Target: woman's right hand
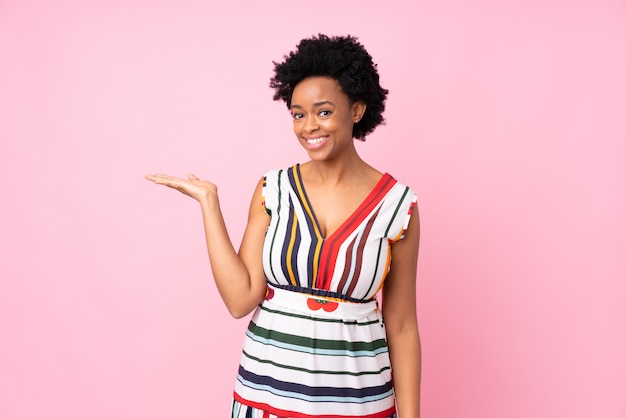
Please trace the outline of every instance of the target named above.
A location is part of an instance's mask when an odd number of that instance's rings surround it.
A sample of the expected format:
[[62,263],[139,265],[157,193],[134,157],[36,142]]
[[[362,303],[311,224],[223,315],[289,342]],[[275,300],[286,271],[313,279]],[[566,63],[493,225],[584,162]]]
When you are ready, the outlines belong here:
[[160,174],[153,175],[146,175],[145,178],[155,183],[167,186],[193,198],[200,202],[208,198],[217,197],[217,186],[209,181],[201,180],[193,174],[189,174],[187,179]]
[[266,281],[262,261],[263,245],[270,218],[262,206],[262,197],[263,179],[259,180],[252,199],[247,225],[239,252],[236,252],[229,237],[219,205],[216,185],[190,174],[187,179],[160,174],[144,176],[150,181],[169,187],[189,196],[200,202],[202,210],[207,248],[215,281],[220,294],[233,318],[239,318],[248,314],[262,301],[266,291]]

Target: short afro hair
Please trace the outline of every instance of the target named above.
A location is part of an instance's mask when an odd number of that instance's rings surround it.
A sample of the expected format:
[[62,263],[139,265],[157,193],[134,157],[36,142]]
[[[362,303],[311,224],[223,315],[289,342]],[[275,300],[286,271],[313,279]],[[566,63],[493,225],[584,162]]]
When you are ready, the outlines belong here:
[[380,86],[377,66],[363,46],[352,36],[335,36],[331,37],[321,34],[310,38],[301,40],[296,49],[284,57],[284,61],[279,63],[274,62],[274,75],[271,79],[270,86],[275,92],[273,100],[283,100],[290,109],[293,91],[297,84],[305,78],[313,76],[327,76],[337,80],[352,103],[360,101],[366,104],[366,110],[360,121],[354,125],[352,136],[357,139],[362,140],[379,125],[384,123],[383,112],[388,91]]

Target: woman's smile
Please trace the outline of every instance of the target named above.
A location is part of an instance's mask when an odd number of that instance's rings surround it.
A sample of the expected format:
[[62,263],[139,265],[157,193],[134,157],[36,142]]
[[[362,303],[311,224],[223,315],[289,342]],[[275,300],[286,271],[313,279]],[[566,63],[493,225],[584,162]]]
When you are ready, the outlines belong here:
[[305,138],[308,145],[309,145],[308,149],[313,149],[321,147],[328,139],[330,137],[326,136],[316,136],[318,137],[313,137]]

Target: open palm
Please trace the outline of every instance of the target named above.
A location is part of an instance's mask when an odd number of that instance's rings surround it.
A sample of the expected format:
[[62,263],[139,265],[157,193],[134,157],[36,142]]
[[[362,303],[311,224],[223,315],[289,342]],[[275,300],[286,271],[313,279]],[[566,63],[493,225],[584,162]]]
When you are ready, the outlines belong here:
[[199,201],[204,198],[211,196],[215,196],[217,193],[217,186],[209,181],[201,180],[193,174],[189,174],[187,179],[162,174],[146,175],[145,178],[157,184],[165,185],[191,197]]

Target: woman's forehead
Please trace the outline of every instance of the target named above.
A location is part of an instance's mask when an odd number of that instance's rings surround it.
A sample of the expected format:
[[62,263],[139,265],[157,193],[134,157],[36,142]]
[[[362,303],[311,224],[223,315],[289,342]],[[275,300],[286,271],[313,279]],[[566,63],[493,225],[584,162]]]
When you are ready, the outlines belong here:
[[292,95],[292,106],[304,104],[298,102],[306,102],[307,105],[320,102],[331,102],[335,103],[348,100],[347,96],[343,91],[338,81],[330,77],[322,76],[315,76],[306,78],[297,84]]

